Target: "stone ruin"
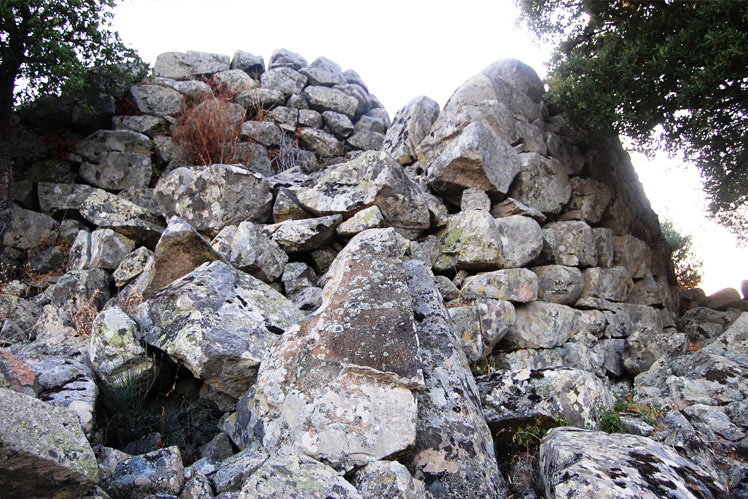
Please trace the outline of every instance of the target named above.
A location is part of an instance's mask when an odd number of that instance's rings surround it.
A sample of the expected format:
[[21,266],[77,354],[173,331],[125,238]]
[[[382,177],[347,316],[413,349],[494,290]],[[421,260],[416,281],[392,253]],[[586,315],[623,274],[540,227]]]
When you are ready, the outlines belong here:
[[[6,497],[372,497],[748,497],[748,302],[732,289],[711,297],[677,290],[668,248],[628,157],[616,138],[598,137],[570,126],[558,109],[543,102],[544,86],[532,69],[515,59],[495,62],[460,86],[442,109],[429,97],[415,97],[391,119],[357,74],[321,57],[311,63],[291,51],[277,50],[268,61],[240,50],[233,57],[195,52],[161,54],[152,75],[116,99],[98,97],[84,109],[44,99],[20,112],[14,213],[1,256],[6,279],[0,299],[0,414],[0,485]],[[232,164],[192,164],[177,138],[186,108],[220,92],[237,142]]]

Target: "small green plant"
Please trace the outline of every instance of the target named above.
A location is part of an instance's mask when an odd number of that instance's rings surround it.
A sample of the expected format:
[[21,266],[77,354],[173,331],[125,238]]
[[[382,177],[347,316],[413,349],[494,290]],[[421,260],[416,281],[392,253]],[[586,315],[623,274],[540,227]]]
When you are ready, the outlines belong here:
[[545,418],[539,415],[526,426],[520,426],[515,433],[512,440],[516,445],[523,446],[529,451],[532,448],[537,447],[542,439],[551,427],[569,426],[568,422],[560,416],[555,416],[552,418]]
[[606,410],[603,414],[600,420],[600,429],[607,433],[622,433],[624,429],[620,414],[614,410]]

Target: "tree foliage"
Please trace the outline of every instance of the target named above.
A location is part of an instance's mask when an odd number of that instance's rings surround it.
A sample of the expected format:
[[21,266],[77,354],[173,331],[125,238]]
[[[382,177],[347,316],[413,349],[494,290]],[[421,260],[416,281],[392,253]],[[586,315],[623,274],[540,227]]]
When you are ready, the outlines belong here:
[[702,269],[703,261],[694,253],[692,245],[692,236],[689,234],[684,234],[678,231],[674,226],[671,220],[664,218],[660,225],[663,235],[671,250],[671,258],[673,263],[679,289],[690,289],[695,288],[700,284],[702,277]]
[[744,0],[679,0],[657,1],[618,0],[606,1],[582,0],[517,0],[522,12],[521,19],[542,39],[557,46],[550,64],[550,97],[562,106],[573,122],[601,131],[621,133],[635,140],[645,153],[660,149],[682,154],[699,168],[713,215],[744,238],[748,238],[748,80],[748,3]]
[[42,94],[58,94],[62,92],[69,95],[78,96],[91,92],[112,91],[115,86],[121,86],[122,80],[134,77],[133,72],[143,65],[137,54],[122,43],[117,33],[109,29],[116,0],[0,0],[0,113],[8,113],[16,103],[30,100]]

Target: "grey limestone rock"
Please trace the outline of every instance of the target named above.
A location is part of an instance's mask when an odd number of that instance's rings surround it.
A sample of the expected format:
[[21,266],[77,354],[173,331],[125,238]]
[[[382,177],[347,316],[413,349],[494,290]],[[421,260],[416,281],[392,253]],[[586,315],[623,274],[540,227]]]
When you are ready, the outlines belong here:
[[544,86],[537,74],[530,66],[516,59],[501,59],[488,66],[483,72],[494,78],[499,78],[504,80],[529,97],[535,102],[540,102],[545,92]]
[[125,199],[102,190],[97,189],[85,199],[79,213],[87,220],[100,228],[109,228],[137,242],[153,248],[164,229],[161,218],[147,210]]
[[470,123],[455,139],[451,141],[437,158],[429,164],[427,172],[428,184],[438,192],[457,201],[462,190],[469,187],[481,189],[487,192],[504,194],[508,191],[513,179],[520,170],[520,158],[511,146],[505,142],[489,129],[479,123]]
[[709,471],[680,456],[673,448],[665,446],[645,437],[621,434],[608,434],[571,428],[554,428],[546,435],[541,443],[538,464],[540,487],[548,498],[573,498],[580,497],[616,498],[625,497],[638,498],[685,497],[726,498],[728,494],[723,485],[712,477]]
[[118,307],[112,307],[102,311],[95,318],[86,353],[86,359],[98,377],[104,385],[111,388],[128,379],[136,380],[151,368],[152,362],[137,339],[139,335],[138,326],[131,318]]
[[288,258],[284,251],[273,240],[266,236],[260,228],[251,222],[245,221],[237,225],[231,225],[223,228],[210,244],[216,251],[224,256],[236,268],[267,282],[275,281],[281,275]]
[[323,111],[322,115],[324,122],[331,132],[338,138],[342,140],[350,136],[354,131],[353,123],[351,121],[346,115],[332,111]]
[[230,64],[230,69],[241,69],[254,79],[258,79],[265,70],[265,64],[262,56],[258,56],[242,50],[236,50]]
[[516,215],[503,217],[495,219],[495,225],[498,230],[501,239],[502,267],[507,268],[524,267],[535,259],[541,254],[543,247],[543,233],[539,224],[533,219],[529,217]]
[[13,204],[9,225],[4,232],[2,241],[3,245],[24,250],[34,248],[46,243],[55,241],[59,227],[59,223],[54,219],[48,215],[25,209],[15,204]]
[[353,482],[361,496],[365,499],[389,498],[416,499],[426,499],[425,485],[421,481],[413,478],[405,466],[396,461],[377,461],[368,464],[357,472],[354,477]]
[[179,80],[188,80],[196,77],[209,75],[229,69],[230,65],[230,58],[225,55],[188,51],[187,53],[169,52],[161,54],[157,57],[154,69],[155,77],[164,77]]
[[112,275],[116,286],[120,288],[124,286],[130,281],[138,276],[142,273],[153,257],[153,251],[141,246],[136,249],[124,257],[117,266]]
[[496,269],[501,267],[503,263],[502,246],[502,238],[495,221],[486,210],[467,210],[449,217],[446,227],[437,234],[441,239],[438,257],[434,263],[434,269],[439,271],[449,269]]
[[350,118],[354,118],[358,105],[358,101],[354,98],[337,89],[321,86],[316,86],[312,85],[306,87],[303,92],[311,108],[320,112],[328,111],[334,111],[345,115]]
[[276,107],[284,102],[284,94],[278,89],[264,88],[254,88],[239,92],[234,99],[235,103],[240,105],[250,112],[254,114],[261,110],[267,110]]
[[338,236],[345,237],[351,237],[365,230],[376,228],[380,228],[384,226],[385,222],[380,209],[375,205],[355,213],[351,218],[343,222],[335,228]]
[[300,73],[289,67],[280,67],[270,69],[261,75],[260,80],[263,88],[279,91],[286,97],[292,94],[297,94],[301,93],[307,83],[307,77]]
[[289,220],[276,224],[264,226],[263,230],[284,252],[297,252],[310,251],[321,248],[329,244],[334,237],[336,228],[342,220],[341,214],[336,214],[322,217],[297,220]]
[[272,196],[268,183],[262,176],[252,173],[237,166],[217,164],[205,167],[179,167],[160,179],[155,191],[156,198],[164,216],[169,218],[176,215],[183,219],[197,230],[217,234],[224,226],[237,224],[245,220],[256,222],[262,222],[268,219],[271,210]]
[[522,164],[516,179],[508,195],[517,200],[546,214],[558,214],[571,197],[572,191],[565,168],[556,159],[548,158],[536,153],[523,153],[518,156]]
[[508,301],[489,299],[478,299],[467,305],[451,306],[447,309],[454,324],[456,334],[461,340],[466,356],[473,362],[487,357],[492,351],[494,347],[504,336],[515,321],[515,314],[513,305]]
[[584,289],[585,281],[582,271],[575,267],[559,265],[545,265],[547,266],[532,267],[531,269],[538,277],[538,299],[542,301],[567,305],[573,305],[580,297]]
[[314,128],[302,128],[299,135],[299,139],[301,144],[315,152],[321,158],[332,158],[344,155],[344,147],[343,143],[330,134],[321,130]]
[[597,262],[597,255],[593,230],[585,222],[577,221],[549,223],[543,227],[543,234],[544,244],[543,253],[545,258],[552,263],[562,265],[584,267],[594,267]]
[[215,486],[216,490],[219,494],[232,491],[239,492],[242,488],[243,483],[262,466],[267,461],[270,456],[260,443],[255,441],[248,447],[240,452],[221,461],[216,472],[211,475],[211,480]]
[[90,135],[74,146],[74,151],[85,160],[91,162],[99,162],[102,156],[112,152],[146,154],[150,154],[152,147],[151,139],[144,135],[130,130],[99,130]]
[[175,115],[181,112],[184,104],[184,95],[171,88],[158,85],[135,85],[131,87],[130,92],[136,103],[140,111],[144,114],[159,116],[170,116]]
[[504,349],[511,350],[525,348],[551,348],[562,345],[571,337],[575,323],[575,310],[570,307],[560,304],[536,301],[515,307],[516,321],[505,336],[500,345]]
[[310,85],[331,86],[347,84],[346,78],[338,64],[324,57],[319,57],[307,66],[301,68],[299,72],[307,77]]
[[615,302],[622,302],[626,301],[633,286],[633,282],[627,269],[623,267],[615,267],[607,269],[603,269],[598,267],[592,267],[584,270],[585,285],[582,296],[586,297],[591,296]]
[[612,199],[610,188],[605,184],[589,178],[574,177],[569,180],[572,190],[572,195],[560,220],[582,220],[592,224],[597,224],[600,220],[608,205]]
[[416,428],[416,399],[413,390],[423,386],[423,381],[411,302],[400,259],[405,250],[404,243],[393,229],[373,229],[357,235],[338,256],[329,271],[321,308],[284,334],[280,341],[268,352],[261,365],[254,396],[250,398],[248,432],[255,435],[272,454],[285,446],[292,446],[299,452],[328,463],[337,470],[346,471],[404,450],[414,443]]
[[283,48],[274,50],[269,61],[269,69],[272,69],[276,67],[290,67],[294,69],[300,69],[308,65],[306,59],[299,54]]
[[223,88],[234,94],[257,87],[260,84],[244,71],[239,69],[229,69],[217,73],[213,75],[212,80],[217,84],[218,88]]
[[307,210],[319,216],[339,213],[345,216],[351,215],[362,209],[375,205],[379,207],[388,226],[404,229],[424,229],[430,226],[430,217],[425,197],[419,187],[406,176],[401,167],[388,154],[381,152],[369,151],[361,154],[351,161],[326,169],[313,187],[301,190],[297,195],[299,203]]
[[0,388],[0,418],[3,422],[0,428],[0,465],[5,472],[0,477],[3,494],[12,497],[42,498],[65,493],[70,497],[83,497],[99,480],[96,459],[74,412],[64,408],[53,406],[27,395]]
[[243,485],[237,499],[261,498],[276,499],[292,497],[316,497],[328,499],[363,499],[356,489],[332,468],[310,457],[291,452],[284,452],[275,455],[266,461]]
[[204,238],[191,226],[179,217],[175,216],[170,219],[155,248],[149,274],[142,294],[145,299],[167,286],[177,279],[191,272],[205,262],[220,261],[225,261],[224,256],[212,248],[210,243]]
[[375,150],[380,150],[385,138],[384,134],[377,132],[366,130],[359,130],[354,132],[351,136],[346,139],[346,143],[355,149],[364,151]]
[[630,272],[632,279],[638,279],[643,278],[650,274],[652,269],[652,252],[648,245],[643,241],[631,235],[615,236],[614,242],[615,254],[614,265],[624,267]]
[[466,279],[462,287],[461,293],[466,299],[487,298],[522,303],[531,302],[537,300],[538,280],[536,274],[529,270],[520,268],[521,269],[507,269],[477,274]]
[[483,412],[489,425],[494,433],[515,429],[519,426],[538,417],[547,420],[559,418],[574,426],[597,429],[605,411],[612,409],[615,399],[612,393],[599,378],[592,373],[577,369],[567,368],[548,368],[546,369],[524,369],[516,371],[502,371],[477,378],[476,382],[480,391]]
[[422,480],[431,494],[436,497],[492,498],[506,497],[506,484],[497,466],[492,436],[483,416],[477,387],[441,297],[428,270],[418,260],[404,263],[413,306],[419,343],[419,354],[423,366],[425,389],[418,392],[418,415],[415,444],[403,461],[417,479]]
[[131,130],[143,134],[152,138],[157,134],[166,130],[168,126],[168,122],[164,118],[151,115],[147,115],[133,116],[128,115],[124,116],[114,116],[112,119],[112,128],[116,130]]
[[247,121],[241,124],[240,133],[243,138],[247,138],[266,146],[279,146],[282,139],[282,131],[279,126],[271,122],[251,121]]
[[44,182],[38,182],[38,195],[40,208],[43,213],[52,213],[67,210],[79,210],[82,206],[86,198],[96,190],[92,187],[84,184],[52,183]]
[[268,348],[279,340],[278,334],[290,328],[303,315],[288,300],[264,283],[221,262],[217,261],[204,264],[160,291],[137,307],[134,314],[146,342],[162,350],[216,390],[239,398],[253,382],[260,361]]
[[[437,102],[425,96],[418,96],[410,101],[395,114],[392,124],[387,131],[383,146],[383,150],[389,154],[401,165],[412,163],[417,159],[415,148],[425,138],[439,113],[439,106]],[[384,130],[374,130],[380,132]]]
[[182,459],[178,446],[164,448],[142,455],[131,457],[118,462],[113,472],[102,477],[102,488],[114,499],[145,499],[155,494],[178,494],[184,485],[183,466]]
[[135,243],[128,238],[109,229],[98,229],[92,232],[79,231],[70,249],[67,266],[68,270],[82,270],[92,268],[101,268],[109,270],[116,269],[124,257],[128,255],[135,247]]

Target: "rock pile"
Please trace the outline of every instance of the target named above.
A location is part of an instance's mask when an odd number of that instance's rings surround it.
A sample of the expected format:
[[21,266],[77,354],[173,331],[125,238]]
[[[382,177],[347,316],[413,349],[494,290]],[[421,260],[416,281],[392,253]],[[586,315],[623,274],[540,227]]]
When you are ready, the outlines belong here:
[[[280,49],[266,63],[252,54],[167,53],[158,57],[153,77],[132,87],[117,106],[132,112],[111,117],[112,127],[79,138],[62,159],[30,144],[16,160],[31,172],[17,189],[13,221],[4,236],[3,262],[33,278],[6,282],[0,297],[0,411],[4,411],[0,450],[1,485],[12,494],[38,498],[62,492],[79,497],[412,497],[719,497],[748,495],[748,369],[746,301],[730,291],[708,299],[693,292],[683,299],[676,288],[668,249],[628,158],[616,139],[599,139],[575,129],[543,101],[544,85],[530,68],[516,60],[497,61],[459,87],[442,109],[428,97],[413,98],[392,120],[357,75],[322,57],[309,64],[300,55]],[[239,129],[233,164],[194,164],[177,139],[187,105],[215,95],[232,97],[224,111]]]

